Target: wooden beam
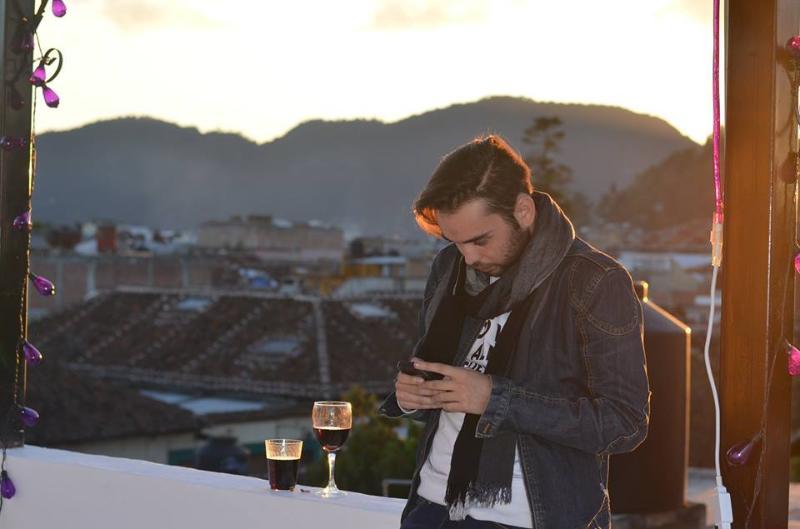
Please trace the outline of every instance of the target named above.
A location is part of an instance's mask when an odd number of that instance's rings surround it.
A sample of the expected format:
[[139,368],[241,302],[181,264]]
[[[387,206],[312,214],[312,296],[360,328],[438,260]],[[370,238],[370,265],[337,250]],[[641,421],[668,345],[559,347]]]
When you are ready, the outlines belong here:
[[800,3],[795,0],[729,0],[727,12],[727,89],[725,129],[725,206],[721,359],[722,449],[754,437],[763,429],[764,437],[747,466],[729,467],[723,458],[723,478],[733,500],[735,528],[786,528],[788,521],[789,448],[791,395],[785,344],[793,335],[794,275],[792,261],[795,251],[796,213],[794,205],[796,132],[793,107],[792,85],[783,51],[784,43],[800,29]]
[[[31,85],[29,79],[32,68],[32,52],[19,52],[20,27],[23,17],[33,21],[34,0],[0,0],[0,32],[1,79],[7,80],[0,83],[0,136],[25,141],[24,148],[0,149],[0,427],[1,441],[9,447],[24,443],[24,432],[15,419],[16,412],[13,408],[15,387],[24,403],[26,373],[24,362],[18,364],[16,359],[19,337],[25,333],[27,322],[27,284],[26,277],[29,267],[30,234],[11,228],[14,218],[30,206],[31,184],[31,158],[28,144],[31,130]],[[23,100],[22,106],[13,105],[11,90],[16,90]]]

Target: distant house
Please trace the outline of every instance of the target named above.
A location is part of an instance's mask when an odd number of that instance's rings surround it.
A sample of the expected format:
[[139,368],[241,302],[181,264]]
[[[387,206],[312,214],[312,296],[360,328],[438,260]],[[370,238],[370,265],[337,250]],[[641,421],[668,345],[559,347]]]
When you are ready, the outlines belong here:
[[345,260],[343,264],[340,280],[330,294],[335,297],[360,297],[381,294],[405,294],[422,296],[430,266],[431,259],[427,257],[411,257],[395,255],[377,255],[365,257],[351,257]]
[[439,245],[436,241],[429,239],[412,240],[393,237],[372,236],[353,239],[349,245],[349,254],[342,264],[341,280],[330,293],[336,297],[354,297],[381,294],[402,294],[421,295],[424,290],[431,263]]
[[710,270],[710,256],[706,253],[652,252],[622,251],[617,258],[630,272],[635,279],[648,281],[650,287],[650,294],[654,301],[665,307],[675,308],[693,300],[696,294],[706,290],[708,284],[704,273],[698,273],[697,270]]
[[56,348],[44,350],[46,357],[42,364],[29,368],[26,404],[41,413],[37,427],[26,429],[26,443],[34,445],[67,449],[75,451],[148,460],[167,464],[170,451],[194,446],[196,433],[200,432],[200,425],[194,414],[177,406],[149,398],[124,385],[81,375],[61,364]]
[[246,250],[266,261],[315,261],[324,260],[341,261],[345,248],[343,230],[317,221],[295,223],[269,216],[251,215],[245,217],[235,216],[225,221],[212,221],[204,223],[198,228],[197,243],[199,247],[209,249]]
[[437,247],[437,241],[433,239],[429,238],[408,239],[394,236],[363,236],[353,239],[350,243],[350,257],[355,258],[374,256],[399,256],[431,259]]
[[[29,371],[29,388],[26,404],[39,412],[41,417],[37,426],[26,430],[26,444],[110,456],[132,458],[173,465],[195,466],[197,452],[211,437],[232,437],[249,453],[248,474],[266,476],[263,440],[270,437],[311,438],[311,430],[308,419],[311,402],[300,404],[292,400],[263,397],[247,399],[211,397],[195,394],[153,390],[140,390],[119,381],[109,382],[81,370],[74,370],[58,361],[53,349],[48,349],[48,360]],[[318,455],[310,442],[308,452],[312,458]]]

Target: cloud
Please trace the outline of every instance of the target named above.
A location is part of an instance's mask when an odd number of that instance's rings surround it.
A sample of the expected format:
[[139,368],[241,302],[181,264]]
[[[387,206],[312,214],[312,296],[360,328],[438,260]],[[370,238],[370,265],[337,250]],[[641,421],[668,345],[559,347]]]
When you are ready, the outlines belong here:
[[705,0],[675,0],[668,6],[668,10],[672,12],[678,12],[703,23],[711,23],[713,10],[712,2]]
[[385,30],[431,29],[452,24],[470,24],[484,21],[488,14],[488,3],[474,0],[440,0],[430,1],[392,0],[383,0],[374,15],[370,25],[371,29]]
[[203,29],[209,29],[219,27],[219,23],[198,11],[177,2],[173,3],[153,0],[117,0],[113,1],[103,0],[100,4],[100,11],[102,15],[123,30],[133,32],[150,29],[157,27],[181,27]]

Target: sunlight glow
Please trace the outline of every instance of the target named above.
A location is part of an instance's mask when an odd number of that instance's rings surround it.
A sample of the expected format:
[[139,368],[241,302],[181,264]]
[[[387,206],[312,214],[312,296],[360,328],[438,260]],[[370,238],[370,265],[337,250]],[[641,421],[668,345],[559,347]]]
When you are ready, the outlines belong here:
[[661,117],[697,142],[704,142],[711,130],[711,45],[710,2],[694,0],[568,0],[557,2],[510,0],[352,0],[348,2],[249,0],[231,3],[206,0],[90,0],[70,5],[70,20],[42,25],[43,46],[57,45],[65,54],[65,69],[54,86],[63,100],[58,112],[39,111],[39,130],[61,130],[101,119],[123,116],[151,116],[204,130],[235,131],[261,143],[280,136],[301,122],[313,118],[333,119],[375,118],[392,121],[437,108],[494,95],[524,96],[535,100],[613,105]]

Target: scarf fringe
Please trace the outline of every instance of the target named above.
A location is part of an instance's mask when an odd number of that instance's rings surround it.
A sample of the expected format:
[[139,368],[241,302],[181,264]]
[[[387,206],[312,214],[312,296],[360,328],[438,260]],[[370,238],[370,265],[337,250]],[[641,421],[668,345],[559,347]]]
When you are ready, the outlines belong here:
[[448,488],[445,496],[448,504],[449,516],[450,520],[462,520],[466,518],[468,507],[492,508],[498,504],[509,504],[512,498],[511,485],[499,487],[483,486],[471,484],[468,489],[464,494],[460,494],[451,502],[450,498],[452,491]]

